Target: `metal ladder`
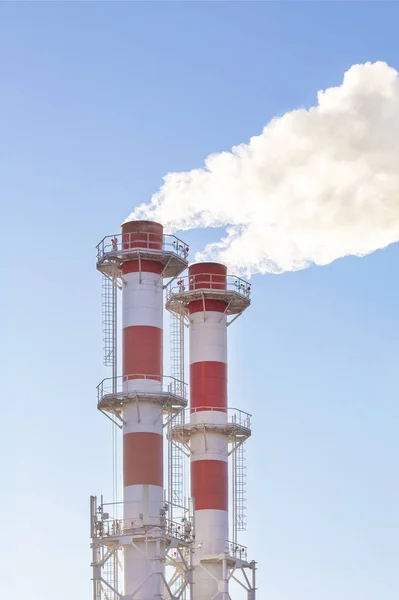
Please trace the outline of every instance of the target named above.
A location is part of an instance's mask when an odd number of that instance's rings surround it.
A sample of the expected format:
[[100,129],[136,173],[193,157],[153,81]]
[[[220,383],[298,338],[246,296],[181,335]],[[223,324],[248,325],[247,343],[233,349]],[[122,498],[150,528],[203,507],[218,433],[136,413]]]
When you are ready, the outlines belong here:
[[[185,486],[184,477],[184,455],[177,442],[173,442],[171,438],[171,431],[172,427],[183,423],[184,419],[184,410],[170,419],[169,446],[169,502],[171,505],[170,509],[173,513],[173,505],[184,506],[184,491]],[[178,381],[176,393],[184,397],[184,317],[170,312],[170,340],[171,374]]]
[[247,525],[246,486],[246,451],[244,443],[237,443],[232,454],[232,467],[233,499],[232,522],[233,530],[233,543],[237,545],[237,531],[245,531]]
[[[116,309],[117,293],[117,287],[115,279],[103,274],[102,279],[102,324],[104,361],[104,365],[113,367],[113,372],[116,364],[116,355],[117,351],[116,340],[116,323],[117,313]],[[114,372],[113,377],[117,375]]]
[[[117,385],[117,291],[118,289],[117,278],[109,276],[103,273],[102,280],[102,322],[103,344],[103,365],[112,368],[112,390],[115,394]],[[113,467],[112,471],[113,504],[118,502],[118,450],[119,430],[116,424],[112,424],[112,463]],[[119,584],[119,569],[117,552],[105,561],[102,571],[103,578],[116,590],[118,590]],[[97,600],[118,600],[118,596],[114,591],[104,584],[101,584],[101,597]],[[105,546],[101,546],[102,558],[103,558],[107,550]]]
[[[115,393],[117,386],[117,297],[118,285],[117,278],[109,276],[103,273],[102,280],[102,321],[103,343],[103,365],[112,368],[112,392]],[[118,487],[117,467],[118,451],[118,429],[116,425],[112,425],[113,470],[113,478],[112,482],[113,490],[113,501],[115,504],[118,500],[118,495],[117,491]]]
[[[103,568],[103,578],[116,590],[118,590],[118,570],[117,555],[115,554],[106,561],[106,562]],[[102,588],[102,593],[104,600],[117,600],[117,596],[114,591],[104,584]],[[106,550],[103,545],[102,550],[105,555]]]
[[181,383],[176,391],[176,392],[182,396],[184,395],[183,382],[184,384],[184,317],[181,315],[177,315],[174,313],[170,313],[170,350],[171,372],[171,376]]

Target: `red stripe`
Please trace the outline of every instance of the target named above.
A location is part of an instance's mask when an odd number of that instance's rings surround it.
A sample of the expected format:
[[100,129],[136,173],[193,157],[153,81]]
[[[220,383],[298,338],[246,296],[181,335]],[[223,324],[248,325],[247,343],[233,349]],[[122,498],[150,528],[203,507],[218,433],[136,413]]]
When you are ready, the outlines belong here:
[[224,412],[227,410],[227,363],[212,361],[205,362],[198,362],[190,364],[190,405],[192,409],[206,410],[211,407],[216,408]]
[[161,250],[163,246],[163,226],[158,223],[147,221],[130,221],[122,225],[122,245],[123,249],[138,248],[145,248],[153,250]]
[[200,273],[195,275],[189,275],[189,290],[209,289],[218,290],[226,290],[227,284],[226,276],[218,274],[215,275],[206,273]]
[[163,228],[162,224],[156,222],[143,220],[139,220],[137,221],[130,221],[123,223],[121,227],[122,233],[126,233],[143,232],[151,234],[163,234]]
[[204,262],[199,263],[195,263],[189,267],[189,275],[195,275],[201,273],[206,273],[218,275],[226,275],[227,271],[227,267],[220,263]]
[[123,435],[123,476],[124,486],[135,485],[139,484],[144,485],[152,485],[163,486],[163,440],[162,435],[151,433],[131,433]]
[[191,461],[191,492],[194,499],[195,510],[213,509],[224,510],[228,511],[228,465],[226,461],[212,460]]
[[161,274],[163,267],[160,263],[152,260],[141,260],[141,268],[138,260],[133,260],[122,264],[122,274],[125,274],[139,272],[141,269],[141,272],[148,272],[152,273]]
[[158,250],[162,250],[162,236],[156,235],[152,235],[143,233],[134,233],[132,234],[123,234],[122,239],[122,249],[125,250],[141,248],[143,249]]
[[159,378],[162,374],[162,329],[156,327],[146,326],[132,326],[123,328],[123,376],[136,375],[151,375]]
[[189,267],[189,290],[208,289],[225,290],[227,286],[226,274],[227,270],[225,266],[217,263],[198,263]]
[[202,300],[197,300],[191,302],[188,307],[189,313],[190,315],[197,312],[203,312],[205,303],[205,311],[212,311],[224,313],[226,309],[227,303],[223,301],[217,300],[205,300],[205,302]]

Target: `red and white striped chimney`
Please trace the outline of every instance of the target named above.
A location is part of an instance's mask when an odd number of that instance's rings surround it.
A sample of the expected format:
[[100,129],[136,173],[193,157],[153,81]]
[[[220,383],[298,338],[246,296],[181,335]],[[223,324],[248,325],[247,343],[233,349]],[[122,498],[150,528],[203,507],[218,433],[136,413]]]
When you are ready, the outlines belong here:
[[[163,293],[162,262],[157,259],[157,252],[162,253],[163,245],[163,226],[157,223],[142,221],[123,223],[122,230],[122,250],[143,248],[144,261],[138,253],[132,253],[132,260],[125,261],[122,266],[123,288],[122,292],[123,364],[124,392],[137,392],[140,402],[133,400],[123,406],[123,484],[124,522],[140,526],[157,525],[164,500],[163,481],[163,455],[162,404],[145,400],[145,393],[161,394],[162,384]],[[149,540],[125,546],[124,559],[124,585],[125,595],[133,594],[148,574],[149,579],[133,597],[138,600],[163,597],[162,563],[152,559],[161,554],[158,542]],[[152,260],[148,258],[148,249],[153,254]],[[159,572],[159,576],[149,576],[154,571]]]
[[204,559],[225,552],[228,535],[228,435],[223,426],[227,424],[227,302],[221,293],[221,299],[207,298],[207,289],[226,291],[226,266],[214,263],[196,263],[189,268],[189,290],[203,290],[202,299],[189,302],[188,309],[190,320],[190,423],[194,425],[209,424],[220,426],[206,429],[199,427],[191,435],[191,492],[194,499],[196,538],[194,560],[194,600],[206,600],[224,598],[218,585],[222,580],[222,563],[208,561],[204,570]]

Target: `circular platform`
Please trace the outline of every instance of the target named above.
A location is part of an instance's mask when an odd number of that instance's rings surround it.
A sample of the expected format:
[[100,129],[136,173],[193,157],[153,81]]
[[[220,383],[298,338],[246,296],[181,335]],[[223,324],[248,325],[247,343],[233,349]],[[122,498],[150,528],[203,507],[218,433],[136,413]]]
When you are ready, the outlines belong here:
[[203,423],[183,424],[175,425],[172,429],[172,439],[177,442],[188,444],[192,434],[199,433],[213,432],[220,433],[227,435],[230,442],[243,442],[251,436],[251,429],[242,425],[232,422],[228,422],[224,423]]
[[177,291],[173,293],[167,294],[166,308],[169,310],[178,314],[187,314],[188,310],[188,305],[192,302],[198,300],[217,300],[225,302],[227,306],[226,311],[226,315],[236,315],[241,313],[250,306],[251,301],[249,296],[241,294],[233,290],[217,290],[206,288],[186,291]]
[[180,396],[169,392],[160,392],[152,393],[136,391],[125,392],[122,391],[118,392],[105,394],[98,402],[97,407],[99,410],[113,413],[122,412],[124,404],[134,401],[142,402],[142,401],[158,403],[166,409],[172,409],[172,412],[178,412],[187,406],[187,400]]
[[[188,266],[188,261],[183,257],[171,251],[166,251],[153,250],[142,248],[135,248],[123,250],[107,252],[97,259],[97,269],[111,277],[118,277],[121,271],[122,265],[126,262],[139,259],[143,261],[149,260],[158,262],[164,267],[163,276],[167,278],[179,276]],[[145,267],[143,267],[142,271],[145,271]]]

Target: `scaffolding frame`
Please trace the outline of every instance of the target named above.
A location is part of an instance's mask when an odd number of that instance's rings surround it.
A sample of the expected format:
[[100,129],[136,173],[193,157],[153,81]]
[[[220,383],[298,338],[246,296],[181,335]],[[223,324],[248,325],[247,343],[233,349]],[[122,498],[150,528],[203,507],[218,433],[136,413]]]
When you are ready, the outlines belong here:
[[[110,518],[110,514],[106,511],[123,504],[104,504],[101,496],[101,503],[97,505],[97,499],[94,495],[90,497],[90,509],[92,561],[91,565],[93,573],[93,600],[134,600],[142,587],[151,577],[161,577],[165,587],[164,600],[184,600],[186,596],[186,591],[191,589],[192,583],[192,545],[194,540],[193,511],[192,503],[186,508],[183,526],[165,517],[166,511],[159,516],[159,522],[157,526],[146,526],[141,523],[135,524],[131,522],[124,523],[122,519]],[[133,545],[138,551],[142,552],[137,542],[149,541],[156,542],[159,554],[154,558],[154,562],[169,568],[169,576],[163,574],[162,569],[155,569],[150,575],[146,575],[133,593],[125,597],[118,582],[113,577],[115,564],[118,572],[122,572],[122,565],[119,559],[119,553],[123,551],[124,546]]]

